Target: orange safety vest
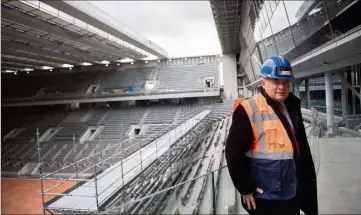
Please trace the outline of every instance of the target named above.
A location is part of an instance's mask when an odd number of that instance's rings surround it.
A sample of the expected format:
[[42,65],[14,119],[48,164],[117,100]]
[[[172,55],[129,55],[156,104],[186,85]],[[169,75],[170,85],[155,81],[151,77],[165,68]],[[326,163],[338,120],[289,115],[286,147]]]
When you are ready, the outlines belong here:
[[254,137],[254,141],[251,148],[249,152],[247,152],[247,156],[260,159],[260,158],[267,159],[269,158],[273,160],[283,159],[287,158],[289,159],[293,159],[293,148],[292,143],[281,121],[276,114],[271,106],[267,104],[265,97],[260,94],[258,94],[247,100],[245,100],[240,103],[244,108],[250,120],[253,132]]
[[235,100],[232,115],[236,109],[241,103],[242,102],[246,99],[243,98],[239,98]]
[[255,197],[274,200],[288,199],[294,197],[296,193],[296,186],[297,182],[296,175],[296,168],[294,160],[294,152],[292,143],[281,121],[271,106],[267,104],[266,98],[262,95],[258,94],[240,103],[244,108],[249,118],[253,130],[254,140],[250,148],[246,153],[246,156],[250,158],[252,177],[257,186],[264,190],[263,194],[255,193]]

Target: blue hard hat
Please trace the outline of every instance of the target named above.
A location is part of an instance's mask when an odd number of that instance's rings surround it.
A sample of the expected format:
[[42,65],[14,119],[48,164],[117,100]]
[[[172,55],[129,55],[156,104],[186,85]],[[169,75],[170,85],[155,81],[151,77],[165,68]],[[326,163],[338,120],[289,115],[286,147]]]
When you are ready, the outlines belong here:
[[292,67],[288,60],[287,60],[282,57],[278,56],[274,56],[272,57],[271,57],[265,61],[261,68],[261,77],[273,79],[288,80],[293,80],[294,78],[292,71]]

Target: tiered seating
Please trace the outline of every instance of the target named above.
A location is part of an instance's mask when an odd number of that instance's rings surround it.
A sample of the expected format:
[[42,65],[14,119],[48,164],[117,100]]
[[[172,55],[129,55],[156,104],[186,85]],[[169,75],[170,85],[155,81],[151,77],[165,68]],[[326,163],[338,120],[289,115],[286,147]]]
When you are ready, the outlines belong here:
[[16,172],[20,170],[27,162],[31,161],[38,162],[35,158],[37,154],[36,137],[36,132],[39,128],[39,137],[46,131],[48,127],[57,126],[59,122],[65,118],[65,112],[55,112],[50,111],[49,113],[44,113],[44,115],[35,115],[33,119],[36,119],[40,121],[32,121],[23,125],[23,128],[18,135],[5,141],[2,147],[4,151],[2,151],[2,165],[3,167],[11,169]]
[[155,73],[156,69],[155,67],[145,67],[141,68],[135,68],[115,71],[113,72],[108,72],[102,83],[97,91],[100,95],[104,92],[106,92],[111,89],[122,89],[127,90],[127,88],[133,88],[135,91],[140,89],[144,89],[144,86],[147,80],[151,80],[152,79],[152,75]]
[[99,124],[101,119],[102,121],[102,119],[107,112],[107,110],[105,109],[94,109],[91,111],[91,115],[88,120],[88,125],[94,125],[92,126],[98,125],[98,122]]
[[205,87],[203,78],[208,77],[214,77],[216,82],[218,81],[215,67],[215,63],[203,63],[205,64],[193,65],[172,66],[166,67],[160,67],[158,75],[157,80],[160,80],[160,84],[158,85],[158,89],[179,90],[189,90],[204,89]]
[[61,126],[62,127],[55,135],[52,139],[52,140],[56,142],[63,141],[72,141],[74,136],[77,139],[82,136],[82,134],[86,131],[88,127],[86,123],[84,122],[64,122],[66,123],[62,123]]
[[178,109],[178,107],[176,106],[168,106],[162,107],[164,106],[160,106],[158,107],[153,107],[149,108],[148,113],[143,122],[143,124],[172,124],[174,120],[174,118]]
[[193,116],[203,111],[203,107],[202,109],[199,105],[184,105],[183,107],[182,105],[177,121],[177,123],[182,123],[184,122]]
[[[119,96],[137,95],[146,93],[153,94],[176,93],[180,91],[203,91],[208,88],[214,88],[218,87],[218,60],[211,62],[162,66],[154,67],[122,68],[115,71],[101,72],[102,71],[92,72],[61,74],[52,73],[40,75],[32,75],[18,74],[17,76],[9,75],[2,79],[4,84],[2,88],[5,93],[3,96],[10,99],[5,102],[11,102],[24,100],[29,101],[36,101],[51,100],[100,97]],[[155,81],[155,86],[150,90],[144,88],[147,81]],[[206,86],[205,80],[209,76],[213,81],[213,86]],[[90,86],[95,87],[90,90]],[[17,86],[25,86],[20,88]]]
[[[187,105],[177,106],[173,105],[167,106],[153,106],[149,108],[141,108],[135,107],[131,108],[105,109],[82,109],[71,111],[61,111],[44,113],[44,116],[39,115],[35,115],[29,123],[24,124],[23,128],[18,135],[5,141],[2,145],[2,164],[3,172],[11,172],[16,174],[21,169],[28,163],[38,163],[37,150],[37,144],[35,136],[36,128],[39,128],[40,137],[50,126],[59,129],[50,139],[40,143],[41,147],[41,154],[44,165],[43,172],[51,172],[56,170],[65,165],[79,161],[78,166],[78,173],[86,169],[94,163],[94,158],[89,159],[88,156],[98,152],[103,151],[103,153],[96,156],[96,161],[104,160],[102,168],[112,165],[128,155],[151,142],[156,138],[192,117],[201,111],[210,109],[213,111],[206,118],[202,124],[207,125],[212,121],[219,120],[230,114],[233,106],[232,101],[225,104],[201,105]],[[88,140],[80,143],[79,139],[90,125],[95,125],[102,129],[96,136],[94,140]],[[129,130],[130,125],[138,125],[142,127],[142,132],[138,135],[132,138],[126,135]],[[67,173],[75,172],[74,166],[60,172]],[[73,133],[77,139],[73,143]],[[114,145],[114,147],[106,151],[104,150]],[[141,145],[138,141],[142,141]]]
[[101,124],[101,125],[105,126],[100,133],[100,134],[96,136],[96,140],[121,139],[124,134],[128,129],[130,125],[134,125],[139,124],[139,123],[143,116],[146,110],[145,108],[134,108],[130,109],[117,109],[109,110],[108,114],[107,115]]
[[[63,96],[76,93],[85,93],[85,90],[92,84],[97,84],[102,79],[103,73],[99,72],[86,72],[88,73],[66,74],[52,74],[52,73],[44,75],[19,75],[15,77],[3,79],[4,86],[2,87],[4,94],[2,95],[6,98],[21,98],[29,96],[34,96],[41,88],[45,88],[48,90],[45,90],[46,94],[41,94],[37,97],[46,97]],[[67,83],[65,87],[64,83]]]

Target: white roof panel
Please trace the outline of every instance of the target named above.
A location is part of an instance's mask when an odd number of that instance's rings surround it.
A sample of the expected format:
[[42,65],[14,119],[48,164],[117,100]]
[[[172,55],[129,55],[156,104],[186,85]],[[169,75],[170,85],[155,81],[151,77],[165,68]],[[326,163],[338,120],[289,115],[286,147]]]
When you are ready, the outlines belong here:
[[47,33],[34,29],[33,29],[29,32],[31,33],[42,36],[47,35]]
[[52,21],[60,25],[67,25],[70,23],[60,18],[55,17],[55,18],[52,19]]
[[83,30],[83,28],[77,26],[72,24],[68,25],[63,27],[65,28],[75,32],[79,32],[79,34],[80,34],[84,35],[85,34],[80,32]]
[[7,4],[11,5],[20,9],[28,12],[33,10],[36,9],[28,4],[23,3],[19,1],[10,1],[5,4]]
[[31,13],[37,16],[41,17],[45,19],[49,19],[54,18],[54,16],[45,12],[44,12],[40,10],[34,10],[36,11],[32,11]]
[[26,26],[17,24],[14,24],[10,27],[17,29],[19,29],[23,31],[29,31],[33,29]]

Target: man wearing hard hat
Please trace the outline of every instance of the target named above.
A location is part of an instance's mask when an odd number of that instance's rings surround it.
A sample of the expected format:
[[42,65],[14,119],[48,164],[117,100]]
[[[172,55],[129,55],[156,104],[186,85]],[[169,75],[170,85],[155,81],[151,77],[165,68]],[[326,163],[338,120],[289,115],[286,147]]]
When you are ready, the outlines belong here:
[[242,204],[249,214],[299,215],[301,210],[307,215],[313,215],[318,213],[316,174],[302,119],[300,101],[296,96],[289,92],[290,81],[294,79],[290,63],[282,57],[270,57],[261,67],[262,85],[262,92],[248,99],[242,99],[235,102],[232,125],[230,129],[226,144],[225,154],[231,178],[236,188],[242,196]]

